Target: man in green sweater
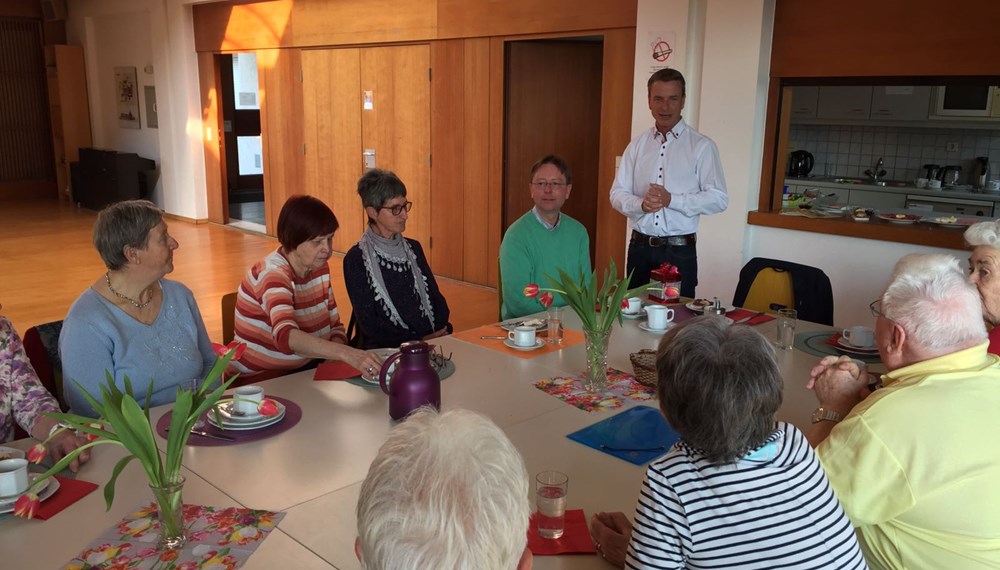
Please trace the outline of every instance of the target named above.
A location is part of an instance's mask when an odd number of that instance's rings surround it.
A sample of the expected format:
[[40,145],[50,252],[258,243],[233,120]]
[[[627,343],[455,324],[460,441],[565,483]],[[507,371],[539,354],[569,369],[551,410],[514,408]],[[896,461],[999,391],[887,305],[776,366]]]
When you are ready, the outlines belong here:
[[[503,320],[537,312],[544,309],[536,298],[526,298],[523,294],[524,287],[532,282],[544,288],[551,286],[545,275],[557,277],[559,268],[574,277],[582,272],[587,279],[590,274],[589,237],[585,228],[580,222],[560,212],[572,189],[572,179],[570,169],[565,160],[557,156],[549,155],[536,162],[531,169],[530,193],[535,206],[512,224],[507,230],[500,247],[500,265],[503,296],[501,310]],[[553,306],[565,306],[567,301],[556,293]]]

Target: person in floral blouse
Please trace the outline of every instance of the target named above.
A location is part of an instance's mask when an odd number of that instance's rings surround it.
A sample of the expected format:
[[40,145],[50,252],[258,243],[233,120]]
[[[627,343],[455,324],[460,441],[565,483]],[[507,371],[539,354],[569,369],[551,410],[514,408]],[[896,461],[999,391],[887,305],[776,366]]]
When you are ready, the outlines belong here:
[[[53,461],[57,461],[70,452],[86,442],[73,431],[66,429],[59,431],[60,425],[56,420],[46,415],[47,412],[60,412],[59,404],[40,382],[25,353],[21,339],[7,318],[0,315],[0,443],[13,439],[15,421],[36,440],[45,441],[51,433],[58,432],[47,443],[46,448]],[[89,460],[89,453],[85,450],[70,466],[71,471],[76,472],[80,464]]]

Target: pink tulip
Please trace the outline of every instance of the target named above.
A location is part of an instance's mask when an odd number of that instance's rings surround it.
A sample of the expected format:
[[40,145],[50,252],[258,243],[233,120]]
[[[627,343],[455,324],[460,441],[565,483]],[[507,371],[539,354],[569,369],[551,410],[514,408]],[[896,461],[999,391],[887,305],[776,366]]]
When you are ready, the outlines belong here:
[[258,411],[261,415],[266,416],[274,416],[278,414],[279,410],[276,404],[273,400],[265,398],[258,405]]
[[222,357],[229,353],[231,351],[236,350],[232,360],[239,360],[243,354],[246,348],[246,344],[236,341],[231,341],[228,345],[224,345],[217,343],[212,343],[212,347],[217,356]]
[[38,495],[32,492],[28,492],[19,497],[15,503],[14,514],[19,517],[31,519],[39,508],[40,502]]
[[532,298],[536,297],[539,293],[539,286],[536,284],[530,284],[524,287],[523,293],[526,298]]
[[40,443],[33,446],[28,452],[27,457],[29,461],[35,464],[39,464],[43,461],[47,454],[47,451],[44,444]]
[[677,287],[669,286],[664,288],[663,293],[663,298],[670,299],[678,297],[680,293]]
[[543,306],[543,307],[547,308],[553,303],[554,299],[553,295],[548,292],[544,292],[539,297],[539,301]]
[[[100,436],[88,433],[82,435],[84,435],[88,441],[93,441],[98,440]],[[103,424],[99,423],[89,423],[88,426],[97,429],[104,429]]]

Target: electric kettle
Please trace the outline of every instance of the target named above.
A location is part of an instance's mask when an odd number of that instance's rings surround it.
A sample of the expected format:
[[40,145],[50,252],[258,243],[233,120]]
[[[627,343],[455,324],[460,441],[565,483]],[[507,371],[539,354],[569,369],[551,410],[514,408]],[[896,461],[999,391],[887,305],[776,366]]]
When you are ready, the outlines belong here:
[[957,185],[962,171],[962,167],[957,165],[948,165],[943,167],[941,174],[941,178],[942,186],[953,186]]
[[969,181],[974,188],[981,189],[986,187],[989,176],[989,168],[988,157],[982,156],[974,158],[972,168]]
[[812,154],[803,150],[798,150],[790,153],[788,164],[788,176],[793,177],[806,177],[812,169],[814,164],[814,158]]
[[[421,406],[431,405],[440,410],[441,401],[440,380],[430,361],[432,346],[422,341],[406,342],[400,346],[400,351],[384,361],[379,374],[379,382],[382,389],[389,397],[389,412],[392,419],[400,420]],[[391,382],[387,382],[388,373],[396,361],[400,361],[391,375]]]

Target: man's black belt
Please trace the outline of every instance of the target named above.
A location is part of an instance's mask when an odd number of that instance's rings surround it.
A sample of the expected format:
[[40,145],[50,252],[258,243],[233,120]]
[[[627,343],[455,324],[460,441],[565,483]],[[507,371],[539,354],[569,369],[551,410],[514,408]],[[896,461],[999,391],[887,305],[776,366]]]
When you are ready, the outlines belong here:
[[696,234],[693,233],[684,235],[674,236],[650,236],[633,230],[631,236],[631,241],[645,244],[651,247],[674,246],[681,246],[694,245],[696,242]]

